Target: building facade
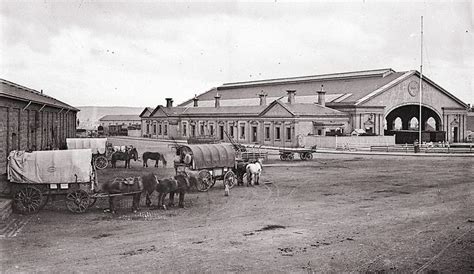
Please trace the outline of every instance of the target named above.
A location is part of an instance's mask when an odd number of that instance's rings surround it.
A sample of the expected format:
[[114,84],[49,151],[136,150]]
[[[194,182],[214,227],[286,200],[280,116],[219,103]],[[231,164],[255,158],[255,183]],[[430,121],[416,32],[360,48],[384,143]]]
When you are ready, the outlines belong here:
[[[181,104],[177,107],[172,107],[172,100],[168,99],[166,106],[159,106],[153,110],[147,108],[142,113],[142,134],[154,138],[171,138],[182,139],[194,135],[211,135],[224,141],[223,130],[240,142],[286,146],[298,146],[299,136],[316,135],[348,135],[354,132],[363,132],[368,135],[395,135],[398,143],[411,143],[418,138],[419,125],[422,132],[422,141],[436,141],[461,142],[467,139],[466,120],[469,106],[425,76],[420,87],[420,74],[416,70],[400,72],[389,69],[374,70],[276,79],[223,84]],[[421,122],[419,122],[420,96],[420,90],[422,94],[421,105],[422,111]]]
[[99,131],[102,129],[105,135],[127,135],[128,130],[140,130],[141,126],[141,118],[137,115],[107,115],[99,119]]
[[42,91],[38,91],[10,82],[6,80],[0,79],[0,154],[0,166],[1,174],[6,173],[6,165],[7,157],[12,150],[42,150],[64,148],[66,147],[66,138],[71,137],[75,137],[76,131],[76,117],[78,109],[44,94]]

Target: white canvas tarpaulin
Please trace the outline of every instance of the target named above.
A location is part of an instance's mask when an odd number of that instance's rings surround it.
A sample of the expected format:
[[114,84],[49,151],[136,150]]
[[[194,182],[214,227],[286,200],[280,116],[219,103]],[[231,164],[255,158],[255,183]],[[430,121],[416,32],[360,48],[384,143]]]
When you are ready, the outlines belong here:
[[96,153],[104,154],[106,149],[106,146],[107,138],[67,138],[66,141],[68,150],[69,149],[91,149],[93,154],[98,154]]
[[8,158],[8,179],[10,182],[21,183],[53,184],[82,182],[86,183],[91,182],[93,173],[91,162],[92,158],[91,149],[78,149],[76,150],[64,150],[42,151],[36,151],[29,153],[22,151],[12,151]]

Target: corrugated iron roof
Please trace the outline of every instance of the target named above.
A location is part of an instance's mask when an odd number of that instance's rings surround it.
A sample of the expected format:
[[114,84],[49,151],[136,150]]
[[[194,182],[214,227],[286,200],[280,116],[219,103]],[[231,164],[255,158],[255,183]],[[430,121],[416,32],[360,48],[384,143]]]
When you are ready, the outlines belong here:
[[[287,95],[286,91],[290,89],[296,90],[296,102],[300,102],[310,100],[313,102],[317,100],[317,91],[321,90],[321,85],[324,85],[324,90],[326,93],[326,102],[329,104],[354,104],[360,99],[366,96],[372,92],[402,76],[406,72],[396,72],[391,69],[380,69],[374,70],[307,76],[284,78],[256,81],[232,83],[224,84],[216,89],[211,90],[198,96],[199,102],[199,106],[206,106],[214,103],[214,97],[218,91],[221,96],[221,105],[225,105],[228,103],[234,105],[240,105],[257,104],[259,99],[258,94],[263,91],[267,94],[267,101]],[[186,106],[193,102],[189,100],[179,106]]]
[[27,102],[32,101],[30,102],[41,104],[45,104],[50,107],[61,108],[78,112],[80,110],[76,108],[56,99],[36,90],[22,86],[18,84],[2,79],[0,79],[0,96],[4,96],[10,98]]

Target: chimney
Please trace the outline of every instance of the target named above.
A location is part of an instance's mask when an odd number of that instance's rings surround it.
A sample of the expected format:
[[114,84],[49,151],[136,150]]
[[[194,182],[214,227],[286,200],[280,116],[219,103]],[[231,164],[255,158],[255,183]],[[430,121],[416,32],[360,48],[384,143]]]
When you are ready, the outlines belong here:
[[173,99],[171,98],[165,98],[166,100],[166,107],[169,108],[173,107]]
[[260,106],[265,106],[266,104],[266,98],[267,94],[262,90],[258,95],[260,99]]
[[287,90],[288,98],[288,103],[290,104],[294,104],[295,102],[295,98],[296,90]]
[[217,92],[215,98],[214,96],[215,100],[215,106],[216,108],[220,107],[220,97],[221,97]]
[[324,85],[321,85],[321,90],[317,91],[318,95],[318,104],[322,106],[325,106],[325,93],[326,93],[323,89]]
[[198,107],[198,103],[199,99],[198,100],[197,95],[195,95],[193,99],[193,107]]

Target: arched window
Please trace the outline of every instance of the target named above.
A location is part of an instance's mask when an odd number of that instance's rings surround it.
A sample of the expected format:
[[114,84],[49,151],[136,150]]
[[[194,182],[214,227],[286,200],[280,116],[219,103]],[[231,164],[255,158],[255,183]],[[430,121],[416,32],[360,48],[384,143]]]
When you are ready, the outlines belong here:
[[409,129],[412,130],[418,130],[418,127],[419,123],[417,118],[415,117],[414,117],[410,120],[409,125]]
[[425,130],[428,131],[436,131],[437,126],[436,124],[436,120],[432,117],[431,117],[426,121]]
[[393,130],[401,130],[402,128],[402,119],[399,117],[397,117],[393,122]]

